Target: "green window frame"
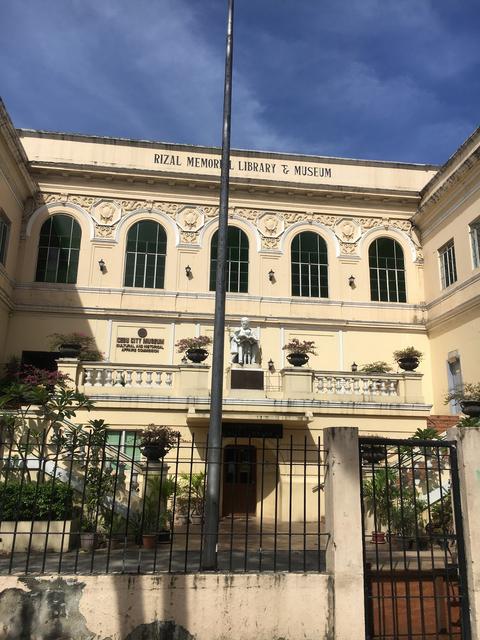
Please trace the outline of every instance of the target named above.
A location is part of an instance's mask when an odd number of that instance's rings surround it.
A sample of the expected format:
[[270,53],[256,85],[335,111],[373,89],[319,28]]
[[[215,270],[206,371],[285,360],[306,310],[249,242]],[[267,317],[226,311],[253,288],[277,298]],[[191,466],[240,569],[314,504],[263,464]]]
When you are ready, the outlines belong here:
[[369,262],[370,278],[371,300],[376,301],[395,302],[406,303],[406,297],[405,263],[403,250],[400,244],[391,238],[381,237],[373,241],[369,248]]
[[0,263],[5,266],[6,262],[6,256],[9,236],[10,230],[10,221],[1,209],[0,211]]
[[[249,262],[249,243],[247,235],[240,229],[233,226],[228,226],[227,251],[226,291],[248,293]],[[213,235],[211,242],[210,273],[210,290],[214,292],[216,283],[216,274],[218,247],[218,230]]]
[[293,238],[291,246],[291,286],[292,296],[312,297],[321,298],[328,298],[328,254],[327,245],[324,239],[318,233],[307,231],[298,234]]
[[123,454],[129,461],[139,462],[142,457],[141,452],[139,447],[140,443],[140,432],[133,430],[126,430],[108,429],[106,433],[106,444],[115,450],[112,460],[118,457],[117,453]]
[[75,284],[77,280],[77,276],[81,241],[81,229],[79,223],[71,216],[63,214],[56,214],[47,219],[43,224],[40,230],[36,274],[36,282],[62,283]]
[[147,220],[142,220],[133,225],[129,230],[127,235],[124,286],[131,287],[164,289],[165,265],[167,246],[167,237],[164,229],[158,222]]

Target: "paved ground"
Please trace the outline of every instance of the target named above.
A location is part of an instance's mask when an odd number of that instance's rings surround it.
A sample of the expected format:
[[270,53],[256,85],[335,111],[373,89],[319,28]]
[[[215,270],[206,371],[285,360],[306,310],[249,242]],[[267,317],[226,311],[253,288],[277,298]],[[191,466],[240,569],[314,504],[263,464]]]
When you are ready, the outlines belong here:
[[[62,554],[49,551],[45,553],[17,553],[0,556],[0,573],[81,573],[99,573],[114,572],[137,573],[166,572],[194,572],[199,571],[203,541],[201,525],[175,526],[170,542],[157,542],[154,550],[147,549],[131,540],[102,540],[100,548],[87,551],[77,548]],[[239,572],[278,571],[314,572],[325,571],[325,548],[328,535],[319,532],[318,523],[291,523],[276,523],[272,520],[264,520],[261,524],[256,518],[226,518],[221,521],[219,533],[218,570]]]

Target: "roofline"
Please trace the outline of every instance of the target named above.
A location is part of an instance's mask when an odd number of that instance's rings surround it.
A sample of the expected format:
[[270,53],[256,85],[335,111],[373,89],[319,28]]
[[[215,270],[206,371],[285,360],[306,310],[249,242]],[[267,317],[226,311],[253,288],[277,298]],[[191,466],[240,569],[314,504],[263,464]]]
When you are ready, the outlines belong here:
[[3,101],[0,96],[0,129],[5,136],[5,140],[17,163],[20,173],[32,195],[38,191],[38,186],[35,180],[30,174],[29,161],[23,146],[20,140],[18,131],[14,126]]
[[422,198],[427,192],[433,188],[436,183],[440,182],[442,178],[448,171],[458,158],[471,144],[475,138],[480,137],[480,127],[478,127],[468,137],[455,151],[439,169],[435,176],[432,177],[428,183],[424,186],[420,192]]
[[[151,140],[138,140],[129,138],[93,135],[77,133],[60,132],[21,128],[17,129],[18,136],[47,137],[65,140],[112,144],[125,144],[136,147],[145,146],[170,150],[177,150],[218,154],[222,151],[220,147],[174,143]],[[241,154],[256,157],[265,157],[292,160],[302,160],[326,162],[333,164],[344,164],[374,166],[389,168],[398,168],[410,170],[438,171],[441,165],[375,160],[371,160],[302,154],[241,149],[232,149],[231,154]]]

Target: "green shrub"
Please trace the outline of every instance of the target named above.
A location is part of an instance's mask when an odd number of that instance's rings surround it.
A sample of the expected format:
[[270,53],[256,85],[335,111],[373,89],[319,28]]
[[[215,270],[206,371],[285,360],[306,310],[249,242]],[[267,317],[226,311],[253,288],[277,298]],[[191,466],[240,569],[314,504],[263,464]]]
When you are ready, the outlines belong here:
[[47,482],[38,484],[32,481],[20,482],[16,481],[0,484],[0,521],[27,520],[62,520],[71,518],[73,509],[73,489],[60,482]]
[[378,373],[383,374],[392,371],[392,367],[388,363],[384,361],[376,361],[371,363],[368,363],[362,366],[361,371],[368,373]]

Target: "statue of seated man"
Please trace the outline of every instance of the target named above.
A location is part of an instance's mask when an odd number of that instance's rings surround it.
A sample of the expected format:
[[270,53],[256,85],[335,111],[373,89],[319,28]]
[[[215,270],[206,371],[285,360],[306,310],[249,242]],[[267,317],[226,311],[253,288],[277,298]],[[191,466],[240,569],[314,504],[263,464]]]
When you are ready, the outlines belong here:
[[232,355],[231,362],[243,365],[246,364],[257,364],[259,353],[259,348],[258,339],[251,328],[249,319],[246,317],[241,318],[241,319],[241,326],[232,333],[230,341],[230,350]]

